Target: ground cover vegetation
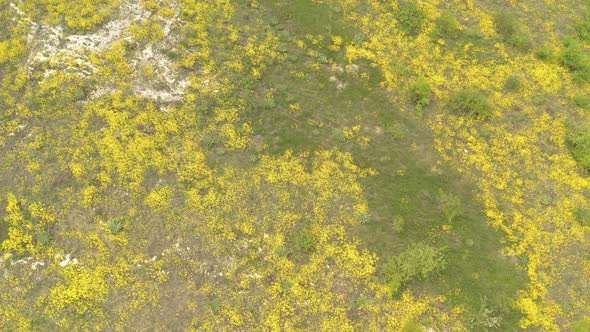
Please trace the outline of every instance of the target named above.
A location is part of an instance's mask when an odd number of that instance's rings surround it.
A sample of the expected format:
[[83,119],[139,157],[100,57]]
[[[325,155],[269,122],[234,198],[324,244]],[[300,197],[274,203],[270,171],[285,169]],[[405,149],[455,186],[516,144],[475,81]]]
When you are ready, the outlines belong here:
[[477,1],[233,0],[110,0],[69,2],[57,0],[0,1],[0,329],[30,331],[63,330],[167,330],[210,331],[251,330],[301,331],[587,330],[590,325],[590,188],[589,83],[590,79],[589,4],[582,0],[510,2]]

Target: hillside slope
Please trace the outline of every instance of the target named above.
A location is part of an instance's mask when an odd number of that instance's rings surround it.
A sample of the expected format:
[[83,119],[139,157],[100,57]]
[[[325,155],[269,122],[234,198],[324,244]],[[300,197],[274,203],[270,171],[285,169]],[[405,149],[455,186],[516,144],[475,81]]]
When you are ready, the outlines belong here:
[[335,331],[588,330],[590,326],[590,180],[590,127],[586,113],[590,106],[590,7],[585,1],[534,0],[525,3],[486,1],[221,0],[110,0],[70,2],[57,0],[0,1],[0,252],[0,330],[272,330]]

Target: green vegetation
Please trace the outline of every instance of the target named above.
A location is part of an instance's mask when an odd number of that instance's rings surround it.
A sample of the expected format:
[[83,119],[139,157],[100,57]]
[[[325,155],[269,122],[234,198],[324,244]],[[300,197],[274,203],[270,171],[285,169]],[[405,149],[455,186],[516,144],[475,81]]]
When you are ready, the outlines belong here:
[[579,207],[574,210],[574,215],[578,223],[582,226],[590,227],[590,209],[586,208],[581,208]]
[[585,170],[590,171],[590,126],[587,124],[583,124],[575,126],[571,129],[568,135],[568,140],[570,144],[572,153],[574,157],[578,162]]
[[522,87],[522,83],[520,78],[516,75],[511,75],[506,81],[504,87],[508,92],[518,92]]
[[123,230],[123,223],[121,220],[117,219],[112,219],[107,222],[107,224],[108,228],[111,233],[115,235],[119,233]]
[[452,39],[457,37],[461,30],[461,27],[456,18],[450,13],[444,13],[437,19],[435,28],[432,32],[432,37],[436,39]]
[[223,331],[228,330],[340,331],[587,331],[590,287],[590,202],[590,130],[588,124],[590,68],[587,1],[569,0],[559,2],[422,1],[268,0],[246,1],[176,0],[0,1],[0,203],[0,331],[119,330]]
[[528,33],[526,33],[517,19],[512,13],[508,12],[501,12],[496,14],[494,18],[494,22],[498,33],[504,40],[508,44],[520,51],[528,51],[531,46],[531,38]]
[[491,116],[493,109],[483,92],[477,89],[469,88],[471,89],[464,89],[454,92],[450,97],[448,104],[449,109],[453,112],[466,115],[485,118]]
[[561,52],[559,56],[559,60],[567,69],[571,71],[575,80],[579,82],[583,82],[590,81],[590,57],[582,48],[579,42],[573,39],[568,39],[565,44],[565,48]]
[[536,57],[541,60],[544,61],[549,61],[553,60],[555,56],[552,51],[552,50],[549,49],[544,47],[540,47],[542,48],[538,48],[535,52]]
[[587,320],[581,320],[574,323],[574,331],[577,332],[589,332],[590,330],[590,322]]
[[417,2],[411,1],[400,1],[399,4],[399,8],[397,13],[396,18],[398,22],[400,30],[410,36],[414,36],[420,32],[425,21],[426,17],[422,10],[418,6]]
[[432,247],[423,243],[416,243],[397,256],[391,258],[383,265],[382,272],[389,287],[393,294],[397,293],[400,288],[409,281],[416,278],[423,280],[435,273],[444,269],[447,264],[441,249]]
[[447,193],[440,189],[439,190],[439,198],[441,209],[446,217],[448,222],[452,222],[455,218],[463,214],[463,210],[461,204],[460,197],[451,193]]
[[576,96],[574,99],[575,104],[582,109],[586,110],[590,109],[590,97],[588,96]]
[[576,26],[577,33],[579,38],[582,40],[587,42],[590,41],[590,15],[588,14],[587,14],[581,18],[578,22]]
[[415,83],[411,86],[410,91],[412,99],[416,104],[416,109],[421,116],[424,107],[430,103],[430,99],[432,92],[429,82],[425,78],[421,77],[415,81]]

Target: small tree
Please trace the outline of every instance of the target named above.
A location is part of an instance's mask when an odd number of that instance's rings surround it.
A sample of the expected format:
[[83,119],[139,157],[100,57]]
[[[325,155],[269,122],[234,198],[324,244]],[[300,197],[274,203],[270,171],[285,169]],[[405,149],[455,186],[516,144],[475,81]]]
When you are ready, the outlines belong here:
[[421,116],[424,107],[430,103],[430,97],[432,92],[431,87],[428,81],[424,77],[419,77],[410,88],[411,98],[412,96],[412,101],[416,103],[416,109]]
[[463,210],[459,196],[449,193],[444,192],[442,189],[439,189],[439,196],[440,206],[448,222],[452,222],[454,218],[455,218],[463,214]]

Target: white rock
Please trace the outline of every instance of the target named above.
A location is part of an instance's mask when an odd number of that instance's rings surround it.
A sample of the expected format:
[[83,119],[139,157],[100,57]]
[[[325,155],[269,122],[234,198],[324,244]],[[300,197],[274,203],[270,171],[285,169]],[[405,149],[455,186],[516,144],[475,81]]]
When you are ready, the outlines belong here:
[[32,263],[31,267],[33,270],[37,270],[38,266],[43,266],[46,264],[43,262],[37,261]]

